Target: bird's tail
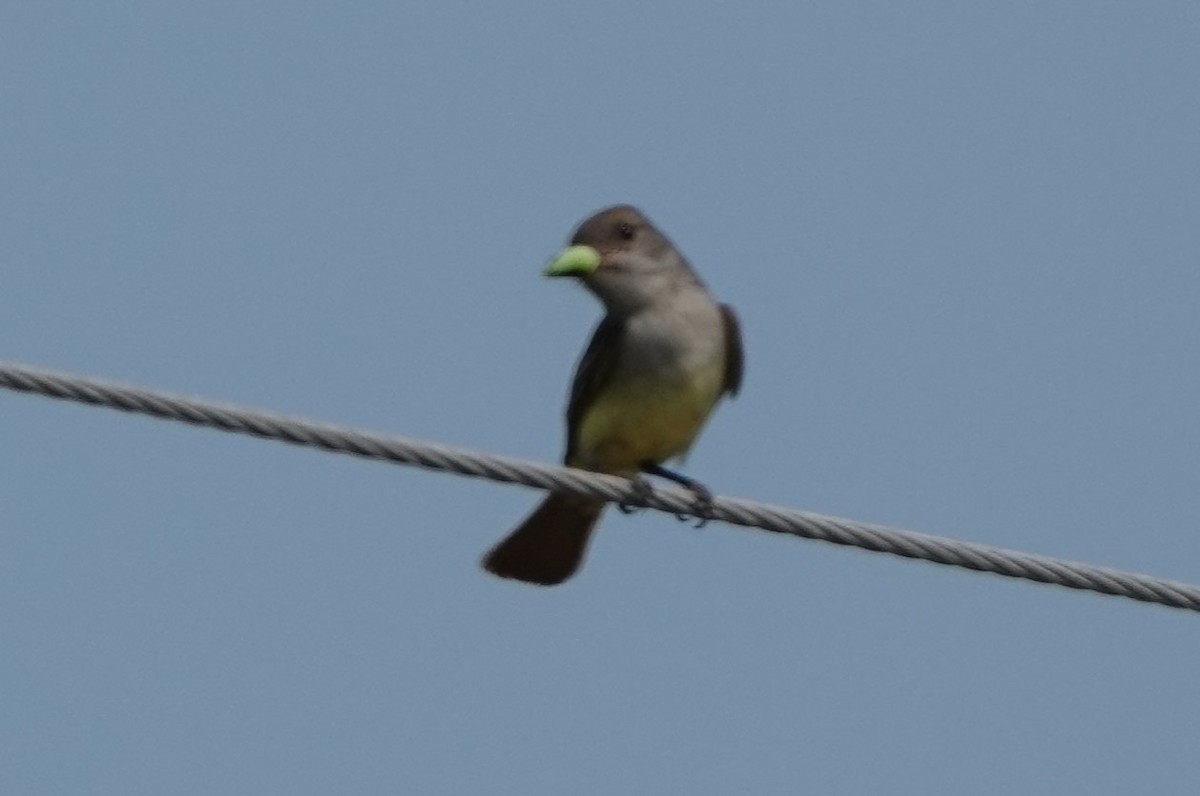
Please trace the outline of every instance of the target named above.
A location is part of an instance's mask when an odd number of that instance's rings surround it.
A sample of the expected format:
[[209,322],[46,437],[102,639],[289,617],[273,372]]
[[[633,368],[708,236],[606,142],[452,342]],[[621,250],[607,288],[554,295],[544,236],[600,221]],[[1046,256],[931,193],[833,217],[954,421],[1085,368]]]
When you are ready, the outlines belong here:
[[559,584],[571,577],[581,564],[592,532],[604,509],[604,502],[577,496],[552,493],[543,502],[523,523],[485,555],[482,564],[486,570],[498,576],[546,586]]

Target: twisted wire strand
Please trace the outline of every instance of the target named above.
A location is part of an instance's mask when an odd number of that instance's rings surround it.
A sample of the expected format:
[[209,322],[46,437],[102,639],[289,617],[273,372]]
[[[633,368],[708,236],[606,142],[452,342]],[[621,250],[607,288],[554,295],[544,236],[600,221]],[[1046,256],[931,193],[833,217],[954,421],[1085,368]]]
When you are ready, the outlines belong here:
[[[327,424],[19,364],[0,362],[0,388],[93,405],[345,454],[555,491],[566,492],[657,509],[675,514],[694,514],[694,495],[678,489],[656,489],[648,495],[633,490],[627,479]],[[710,518],[738,525],[1015,578],[1095,592],[1200,612],[1200,587],[1146,575],[902,530],[732,498],[714,497]]]

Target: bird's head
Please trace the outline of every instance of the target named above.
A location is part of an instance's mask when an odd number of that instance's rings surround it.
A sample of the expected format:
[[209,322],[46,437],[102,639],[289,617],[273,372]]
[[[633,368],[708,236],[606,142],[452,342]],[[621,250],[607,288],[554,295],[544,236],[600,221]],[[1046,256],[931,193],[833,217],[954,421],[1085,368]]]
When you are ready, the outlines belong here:
[[684,258],[664,235],[637,209],[627,205],[620,205],[597,212],[579,226],[567,247],[552,260],[545,270],[545,275],[557,277],[567,276],[579,278],[613,313],[632,313],[652,302],[670,296],[678,285],[699,282]]

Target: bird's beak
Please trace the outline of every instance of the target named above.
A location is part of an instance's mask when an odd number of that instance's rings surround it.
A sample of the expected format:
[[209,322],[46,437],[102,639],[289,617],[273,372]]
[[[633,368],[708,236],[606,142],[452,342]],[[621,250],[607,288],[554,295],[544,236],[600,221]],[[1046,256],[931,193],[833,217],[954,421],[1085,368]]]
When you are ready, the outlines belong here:
[[593,272],[600,266],[601,258],[600,252],[591,246],[575,245],[565,249],[554,258],[547,266],[544,272],[546,276],[556,277],[561,276],[585,276]]

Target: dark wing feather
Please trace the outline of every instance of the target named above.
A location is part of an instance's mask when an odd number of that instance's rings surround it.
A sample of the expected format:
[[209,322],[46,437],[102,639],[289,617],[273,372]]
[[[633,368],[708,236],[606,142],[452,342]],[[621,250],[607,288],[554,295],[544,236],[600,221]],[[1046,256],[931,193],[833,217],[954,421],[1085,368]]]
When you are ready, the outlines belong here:
[[625,332],[624,321],[607,314],[596,328],[576,370],[567,409],[567,440],[565,460],[569,464],[573,459],[577,442],[577,435],[584,414],[607,384],[613,373],[620,354]]
[[740,389],[742,383],[744,364],[743,350],[738,319],[732,308],[726,304],[720,304],[720,309],[724,326],[726,358],[726,364],[723,389],[731,395],[736,395]]

